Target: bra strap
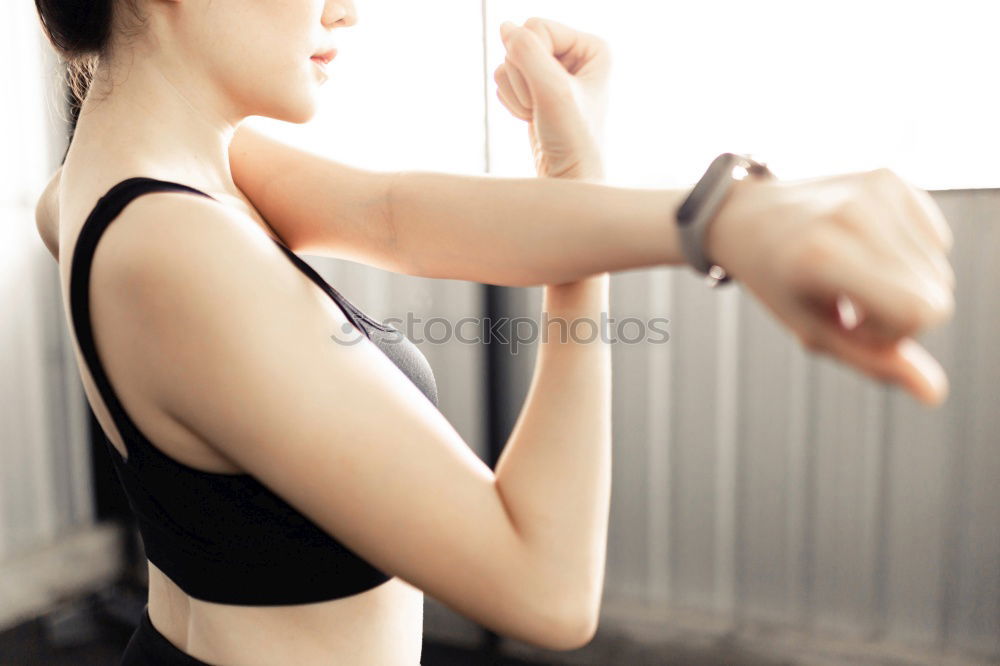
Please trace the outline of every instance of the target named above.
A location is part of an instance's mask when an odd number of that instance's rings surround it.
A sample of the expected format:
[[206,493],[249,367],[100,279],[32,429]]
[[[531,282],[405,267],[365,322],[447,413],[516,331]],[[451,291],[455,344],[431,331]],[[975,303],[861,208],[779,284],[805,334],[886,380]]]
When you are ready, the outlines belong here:
[[[104,232],[110,224],[132,200],[144,194],[152,192],[184,192],[196,194],[215,200],[212,196],[183,184],[143,177],[134,177],[119,182],[101,197],[81,227],[73,252],[70,277],[69,293],[72,322],[78,343],[91,375],[120,435],[126,443],[136,441],[145,446],[152,446],[126,412],[114,391],[101,363],[94,339],[90,316],[90,299],[89,288],[93,257],[98,243]],[[134,451],[128,450],[128,463],[133,462]],[[121,454],[111,445],[112,453],[121,459]]]

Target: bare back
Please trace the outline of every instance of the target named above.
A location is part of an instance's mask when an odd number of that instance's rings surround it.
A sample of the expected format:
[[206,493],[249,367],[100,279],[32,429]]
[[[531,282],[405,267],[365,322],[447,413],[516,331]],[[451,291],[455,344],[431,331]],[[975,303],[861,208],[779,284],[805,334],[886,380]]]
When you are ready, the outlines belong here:
[[[366,663],[418,664],[422,639],[423,593],[398,577],[375,589],[342,599],[296,606],[258,607],[208,603],[191,597],[149,561],[149,615],[155,627],[184,652],[211,663],[244,664],[295,663],[299,664]],[[94,262],[92,283],[92,326],[102,343],[104,367],[120,399],[137,425],[169,456],[191,467],[217,473],[240,473],[240,467],[170,415],[156,399],[143,375],[143,357],[149,350],[129,342],[143,336],[141,325],[113,302],[117,286],[109,284],[100,257],[114,254],[136,230],[126,228],[139,219],[155,195],[137,200],[122,215],[121,229],[109,229]],[[96,202],[117,179],[105,179],[99,183],[77,184],[75,173],[67,168],[62,176],[59,229],[60,271],[65,306],[68,302],[69,265],[83,221]],[[129,453],[77,347],[73,346],[87,399],[108,439],[124,458]],[[261,234],[276,235],[245,197],[240,200],[213,193],[244,216],[248,225],[256,225]],[[342,323],[331,316],[330,329]]]

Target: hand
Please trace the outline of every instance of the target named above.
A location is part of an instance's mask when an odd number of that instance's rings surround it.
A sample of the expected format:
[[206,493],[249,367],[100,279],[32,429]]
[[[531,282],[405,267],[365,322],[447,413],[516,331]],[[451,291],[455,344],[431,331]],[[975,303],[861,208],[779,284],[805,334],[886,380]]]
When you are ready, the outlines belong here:
[[788,183],[750,179],[738,182],[709,229],[705,252],[752,292],[812,351],[828,354],[878,379],[898,383],[929,405],[941,404],[947,393],[947,379],[939,363],[910,336],[951,317],[954,307],[955,274],[946,258],[954,239],[942,213],[927,193],[910,187],[888,169],[869,172]]
[[552,177],[603,178],[602,147],[608,82],[610,71],[610,51],[605,41],[594,35],[577,31],[554,21],[534,17],[527,20],[522,27],[506,21],[501,27],[501,36],[507,51],[506,61],[496,69],[494,78],[498,86],[497,94],[504,106],[515,116],[529,123],[529,137],[538,175]]

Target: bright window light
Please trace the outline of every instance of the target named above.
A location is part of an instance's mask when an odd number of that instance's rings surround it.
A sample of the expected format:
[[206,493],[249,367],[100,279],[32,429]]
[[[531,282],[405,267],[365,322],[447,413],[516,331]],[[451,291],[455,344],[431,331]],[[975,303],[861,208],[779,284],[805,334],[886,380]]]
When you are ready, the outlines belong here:
[[781,179],[794,179],[887,166],[921,188],[940,189],[1000,186],[1000,100],[995,83],[1000,66],[1000,41],[995,36],[1000,3],[977,0],[841,0],[837,2],[701,0],[618,0],[614,3],[581,0],[486,0],[485,68],[481,2],[450,0],[421,5],[400,0],[358,1],[359,25],[336,33],[341,49],[323,93],[323,107],[315,121],[306,126],[272,125],[288,139],[359,166],[481,172],[486,168],[485,146],[492,174],[535,175],[524,122],[512,117],[496,98],[492,73],[506,54],[499,38],[499,23],[541,16],[602,36],[611,44],[614,63],[604,154],[609,183],[637,186],[686,186],[696,180],[718,152],[745,152],[766,162]]
[[[839,0],[835,2],[805,2],[801,0],[693,0],[592,2],[584,0],[505,0],[491,3],[490,21],[522,21],[530,16],[548,17],[603,37],[612,44],[613,68],[605,154],[609,182],[641,186],[684,186],[696,180],[718,152],[745,152],[765,161],[780,178],[792,179],[887,166],[921,188],[940,189],[1000,186],[1000,99],[996,82],[1000,67],[1000,40],[996,39],[1000,3],[978,0],[944,2],[916,0]],[[493,136],[493,145],[508,145],[519,128],[498,121],[496,132],[511,132],[511,136]]]
[[480,3],[467,0],[436,0],[428,5],[400,0],[354,0],[359,22],[350,27],[333,30],[332,40],[339,53],[328,66],[329,78],[321,88],[318,114],[304,126],[255,117],[246,122],[295,145],[359,167],[381,170],[426,170],[459,173],[482,173],[484,169],[484,96],[482,15]]

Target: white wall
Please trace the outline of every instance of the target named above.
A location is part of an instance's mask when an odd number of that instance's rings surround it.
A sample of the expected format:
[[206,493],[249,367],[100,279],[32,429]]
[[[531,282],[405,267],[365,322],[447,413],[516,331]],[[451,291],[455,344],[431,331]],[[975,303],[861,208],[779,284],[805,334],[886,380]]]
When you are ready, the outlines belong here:
[[56,167],[65,143],[60,130],[59,68],[43,42],[33,5],[8,2],[0,11],[3,38],[0,42],[0,58],[9,65],[5,71],[5,100],[0,107],[0,252],[0,362],[3,368],[0,389],[0,560],[51,541],[61,533],[89,519],[91,510],[84,413],[78,406],[83,393],[65,345],[68,334],[61,312],[57,265],[44,246],[35,228],[34,208],[38,195]]
[[92,522],[93,514],[87,421],[83,391],[71,352],[69,333],[62,312],[57,264],[45,248],[36,231],[34,213],[36,199],[58,164],[65,146],[64,121],[60,88],[61,70],[42,36],[33,4],[5,3],[0,9],[0,58],[5,64],[3,101],[0,105],[0,626],[50,600],[59,588],[81,584],[107,566],[105,561],[78,561],[57,580],[42,574],[26,579],[22,572],[39,570],[31,563],[61,561],[51,548],[65,543],[78,544],[74,537]]

